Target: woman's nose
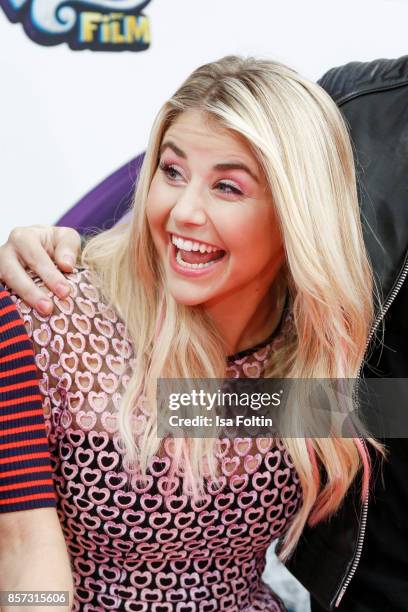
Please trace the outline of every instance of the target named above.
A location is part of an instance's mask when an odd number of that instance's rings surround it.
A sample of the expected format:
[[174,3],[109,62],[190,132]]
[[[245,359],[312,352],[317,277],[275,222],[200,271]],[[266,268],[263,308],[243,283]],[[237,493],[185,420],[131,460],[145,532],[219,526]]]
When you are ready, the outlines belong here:
[[199,189],[190,185],[179,191],[176,201],[171,211],[171,215],[176,223],[187,225],[189,224],[198,225],[203,225],[207,220],[205,208],[205,198],[203,194]]

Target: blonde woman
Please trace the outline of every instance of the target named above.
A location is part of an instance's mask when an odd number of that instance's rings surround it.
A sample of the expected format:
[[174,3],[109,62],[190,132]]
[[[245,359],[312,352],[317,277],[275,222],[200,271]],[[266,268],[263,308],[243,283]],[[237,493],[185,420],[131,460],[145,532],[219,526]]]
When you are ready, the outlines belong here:
[[366,499],[370,469],[366,446],[357,438],[228,439],[156,438],[155,394],[157,378],[215,378],[232,377],[354,378],[360,371],[373,314],[373,281],[364,246],[359,217],[352,152],[343,120],[326,92],[277,62],[227,57],[197,69],[161,109],[154,124],[136,193],[130,226],[121,226],[93,238],[84,249],[81,267],[67,277],[71,291],[69,298],[55,298],[56,314],[41,315],[19,300],[18,305],[31,333],[43,379],[44,405],[55,469],[60,515],[72,564],[76,589],[75,610],[284,610],[282,602],[261,580],[268,544],[280,537],[282,559],[291,555],[306,524],[314,525],[335,513],[359,470],[363,470],[359,496]]

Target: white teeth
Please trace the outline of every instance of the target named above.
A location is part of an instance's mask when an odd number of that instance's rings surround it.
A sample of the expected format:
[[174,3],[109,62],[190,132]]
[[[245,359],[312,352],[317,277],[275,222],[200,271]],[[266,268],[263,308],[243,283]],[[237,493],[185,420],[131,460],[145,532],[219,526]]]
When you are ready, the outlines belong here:
[[213,261],[205,263],[190,263],[186,262],[182,259],[180,250],[177,251],[176,259],[177,263],[183,267],[196,269],[209,267],[218,261],[218,260]]
[[210,253],[215,252],[221,250],[216,247],[209,246],[199,242],[194,242],[190,240],[185,240],[179,237],[172,235],[171,240],[174,245],[179,249],[190,251],[199,251],[202,253],[206,252]]

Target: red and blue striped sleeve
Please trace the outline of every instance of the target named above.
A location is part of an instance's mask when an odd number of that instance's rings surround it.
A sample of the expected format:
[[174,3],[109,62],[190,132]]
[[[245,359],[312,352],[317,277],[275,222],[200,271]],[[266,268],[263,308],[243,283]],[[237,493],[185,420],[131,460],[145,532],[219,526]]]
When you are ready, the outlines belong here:
[[32,345],[26,331],[25,326],[8,292],[0,284],[0,513],[42,507],[56,507],[56,500],[52,478],[49,447],[46,433],[42,403]]

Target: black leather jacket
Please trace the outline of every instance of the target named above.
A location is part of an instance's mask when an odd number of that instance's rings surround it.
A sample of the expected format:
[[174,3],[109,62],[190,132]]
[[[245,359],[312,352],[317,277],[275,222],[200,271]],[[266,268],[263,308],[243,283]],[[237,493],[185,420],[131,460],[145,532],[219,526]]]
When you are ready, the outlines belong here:
[[[408,270],[408,55],[396,60],[378,60],[368,63],[352,63],[329,71],[319,82],[338,104],[349,125],[355,153],[363,225],[367,249],[382,295],[382,305],[378,310],[373,336],[380,325],[384,325],[384,345],[389,344],[387,334],[400,320],[401,315],[408,312],[408,292],[405,282]],[[356,573],[363,548],[370,503],[361,504],[358,491],[352,488],[340,510],[332,519],[312,529],[306,529],[288,567],[325,610],[332,610],[338,605]],[[408,377],[408,352],[404,344],[408,344],[401,328],[398,341],[400,346],[387,354],[387,370],[395,376]],[[363,374],[371,375],[372,365],[378,368],[378,352],[370,346]],[[392,341],[395,348],[395,334],[394,328]],[[400,302],[402,295],[406,304]]]

